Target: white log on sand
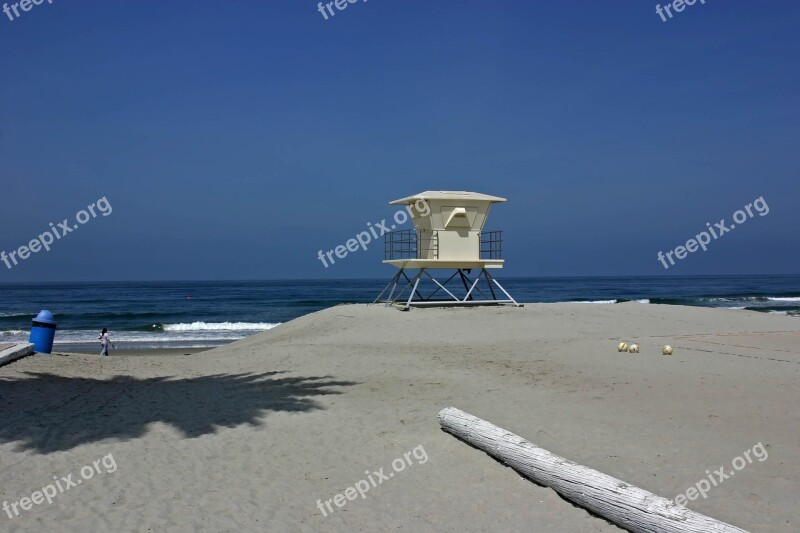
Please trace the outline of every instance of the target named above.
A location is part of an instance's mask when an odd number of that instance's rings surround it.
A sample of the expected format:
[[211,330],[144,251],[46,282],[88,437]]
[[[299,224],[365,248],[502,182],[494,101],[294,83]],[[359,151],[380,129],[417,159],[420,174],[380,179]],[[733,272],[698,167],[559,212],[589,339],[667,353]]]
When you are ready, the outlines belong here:
[[550,487],[566,499],[632,532],[704,533],[715,532],[740,533],[744,530],[693,511],[625,482],[551,453],[508,431],[453,407],[447,407],[438,414],[439,423],[443,429],[477,448],[486,452],[540,485]]

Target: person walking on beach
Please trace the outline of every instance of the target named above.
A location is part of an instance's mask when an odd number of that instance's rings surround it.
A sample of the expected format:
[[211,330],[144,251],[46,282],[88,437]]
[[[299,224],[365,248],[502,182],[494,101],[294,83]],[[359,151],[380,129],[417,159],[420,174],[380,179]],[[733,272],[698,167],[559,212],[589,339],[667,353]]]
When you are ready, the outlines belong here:
[[116,346],[112,342],[108,334],[107,328],[103,328],[99,337],[99,340],[102,346],[102,350],[101,351],[100,356],[109,356],[109,345],[116,349]]

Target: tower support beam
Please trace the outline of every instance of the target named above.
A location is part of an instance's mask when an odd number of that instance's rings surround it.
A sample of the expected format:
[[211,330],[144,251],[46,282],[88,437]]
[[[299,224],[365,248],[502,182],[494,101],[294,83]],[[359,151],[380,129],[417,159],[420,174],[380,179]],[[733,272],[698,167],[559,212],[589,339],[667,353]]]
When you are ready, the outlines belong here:
[[[455,273],[442,283],[435,278],[427,268],[420,268],[416,274],[411,279],[406,273],[407,269],[401,268],[398,273],[394,276],[373,303],[384,303],[388,305],[398,305],[405,310],[415,307],[487,305],[508,305],[521,306],[484,267],[472,277],[472,269],[464,269],[458,268]],[[425,275],[437,287],[425,297],[419,285]],[[447,286],[457,275],[463,284],[466,292],[464,296],[458,296],[458,290],[452,287],[448,290]],[[447,297],[439,298],[433,298],[440,291],[446,292]],[[498,298],[494,285],[501,291],[505,298]],[[401,277],[407,282],[398,292],[397,287],[401,284]],[[485,281],[485,287],[488,293],[481,289],[481,281]],[[388,297],[383,297],[388,291]]]

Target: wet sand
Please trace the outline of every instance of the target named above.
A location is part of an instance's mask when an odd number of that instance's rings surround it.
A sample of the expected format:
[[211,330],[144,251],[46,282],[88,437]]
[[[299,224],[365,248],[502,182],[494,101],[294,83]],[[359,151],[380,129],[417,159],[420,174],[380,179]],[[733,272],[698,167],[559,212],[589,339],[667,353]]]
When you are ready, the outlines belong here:
[[[192,355],[213,349],[211,348],[170,348],[168,349],[127,349],[111,350],[109,357],[153,356],[175,356]],[[99,354],[87,353],[84,351],[60,351],[53,354],[55,355],[68,356],[75,355],[94,356],[99,358]]]

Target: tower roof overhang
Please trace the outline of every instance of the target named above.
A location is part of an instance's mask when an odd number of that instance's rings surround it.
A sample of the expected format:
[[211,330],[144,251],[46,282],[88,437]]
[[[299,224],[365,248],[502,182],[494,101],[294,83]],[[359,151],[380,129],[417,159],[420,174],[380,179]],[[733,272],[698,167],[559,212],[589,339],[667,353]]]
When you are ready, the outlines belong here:
[[465,200],[480,201],[494,203],[507,202],[506,198],[488,195],[480,193],[464,191],[425,191],[417,194],[389,202],[390,205],[406,205],[414,203],[420,200],[426,201],[433,200],[449,200],[458,201]]

